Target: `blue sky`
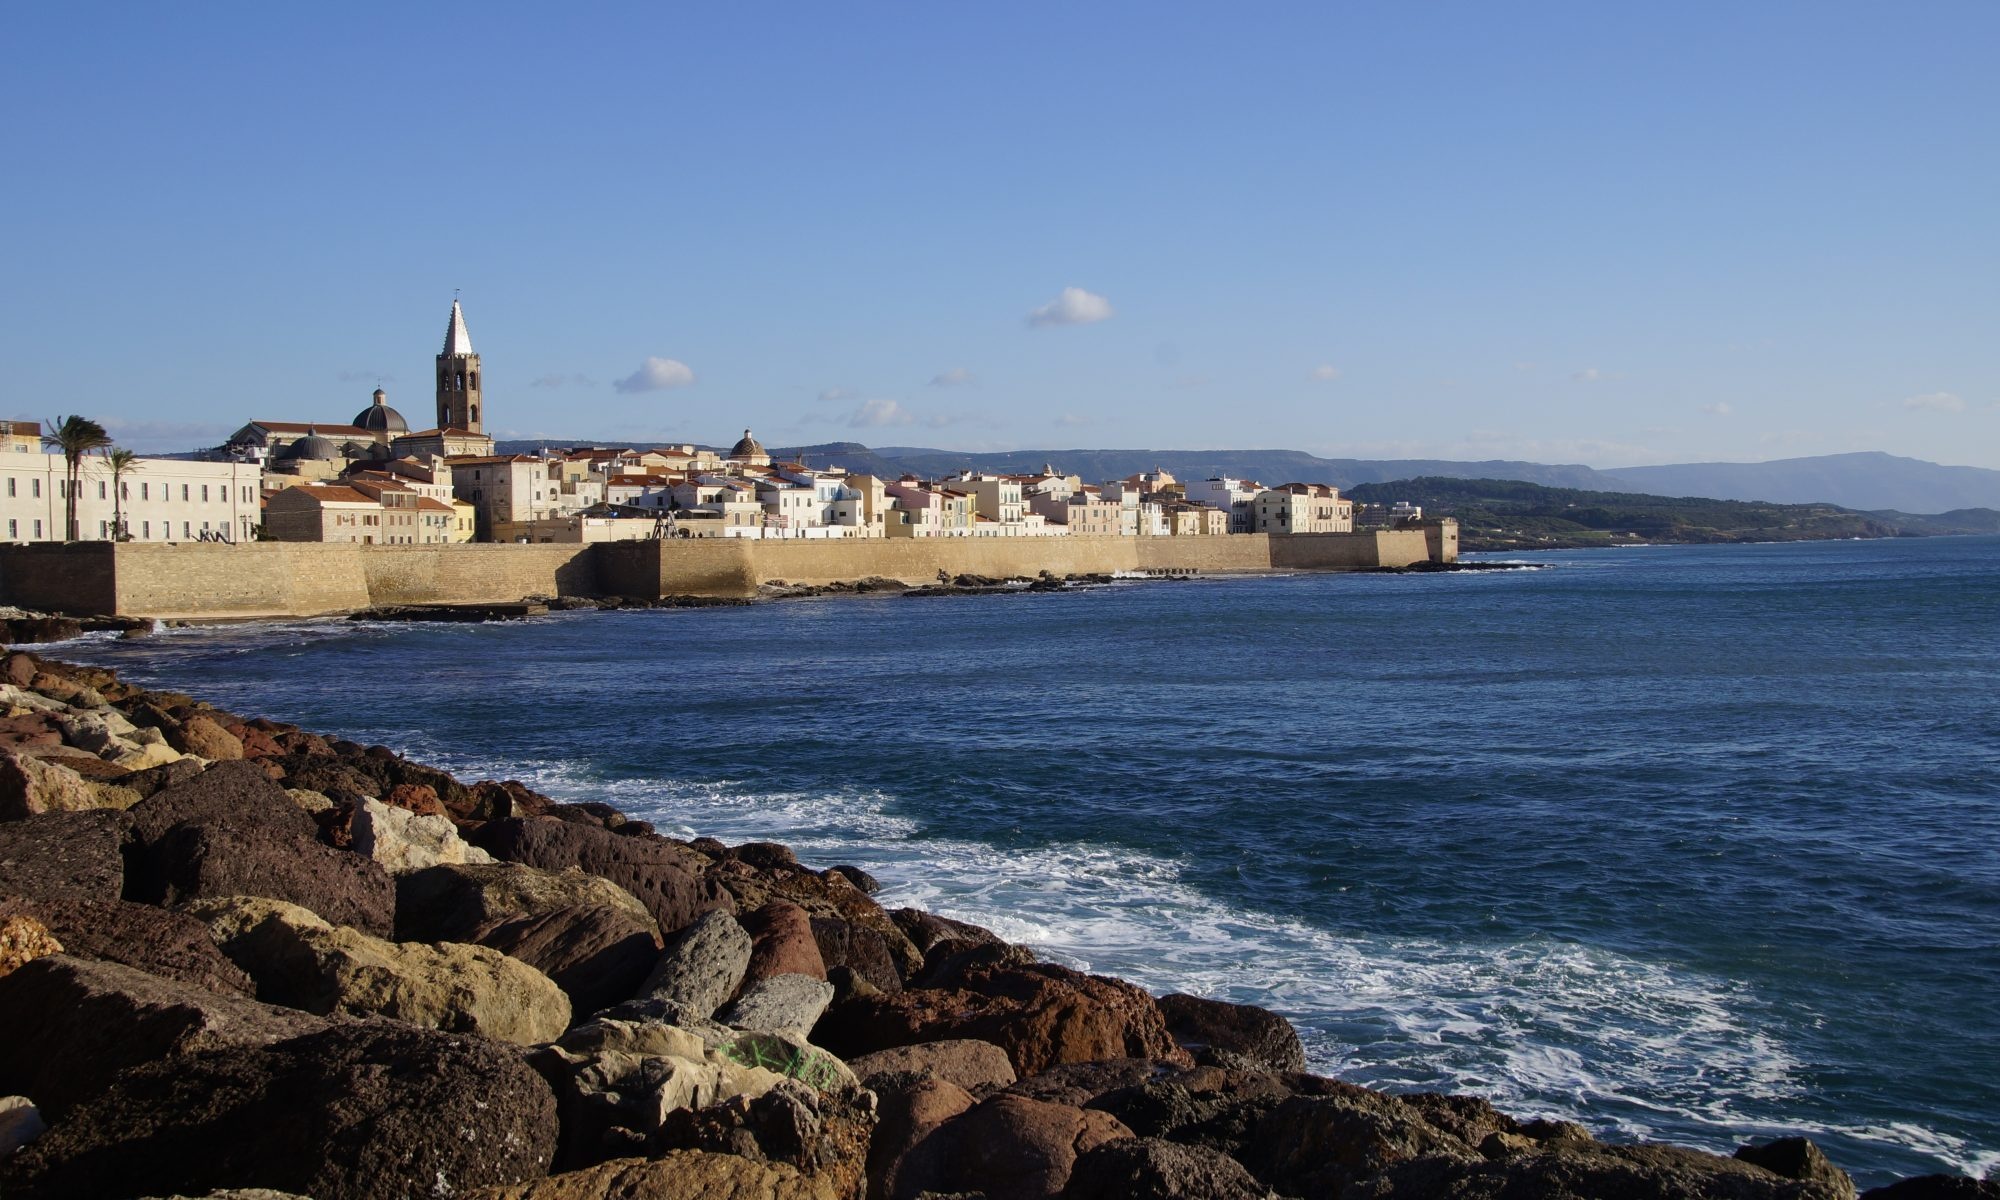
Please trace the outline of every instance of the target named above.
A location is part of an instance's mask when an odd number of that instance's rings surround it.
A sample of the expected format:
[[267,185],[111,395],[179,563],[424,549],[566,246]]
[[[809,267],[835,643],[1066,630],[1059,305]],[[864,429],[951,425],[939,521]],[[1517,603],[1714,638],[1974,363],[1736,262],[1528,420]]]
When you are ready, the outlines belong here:
[[768,441],[957,447],[1297,447],[1328,455],[1510,457],[1607,465],[1878,450],[2000,468],[2000,77],[2000,5],[1980,4],[942,5],[40,5],[12,9],[4,42],[0,413],[94,415],[141,449],[211,444],[249,418],[346,420],[379,383],[420,424],[453,289],[460,289],[486,375],[488,428],[502,435],[726,442],[747,425]]

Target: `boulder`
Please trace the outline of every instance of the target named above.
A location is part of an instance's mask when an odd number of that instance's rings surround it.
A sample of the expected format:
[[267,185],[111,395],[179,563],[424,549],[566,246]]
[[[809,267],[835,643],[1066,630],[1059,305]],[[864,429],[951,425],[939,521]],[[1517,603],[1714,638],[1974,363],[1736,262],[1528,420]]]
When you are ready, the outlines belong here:
[[487,853],[464,843],[450,819],[442,815],[419,815],[415,810],[364,797],[356,807],[351,822],[352,850],[374,860],[392,874],[446,864],[489,863],[493,861]]
[[169,727],[164,731],[169,744],[178,751],[212,761],[239,760],[245,756],[243,742],[211,717],[203,714],[197,714],[187,718],[176,727]]
[[877,1123],[873,1133],[867,1158],[868,1200],[887,1200],[911,1192],[901,1186],[902,1166],[910,1151],[930,1137],[940,1126],[971,1108],[976,1101],[969,1093],[951,1082],[933,1077],[907,1076],[892,1081],[881,1077],[868,1084],[878,1094]]
[[699,854],[665,838],[621,836],[595,825],[552,818],[509,818],[485,822],[471,836],[472,842],[496,858],[548,870],[579,869],[618,884],[639,899],[667,933],[684,928],[705,913],[716,910],[735,911],[735,903],[701,873],[707,861]]
[[1239,1163],[1221,1152],[1201,1147],[1185,1146],[1159,1138],[1121,1138],[1100,1144],[1077,1158],[1062,1195],[1063,1200],[1265,1200],[1273,1195]]
[[[1838,1200],[1843,1190],[1828,1182],[1787,1179],[1748,1162],[1676,1147],[1653,1145],[1611,1146],[1554,1140],[1537,1152],[1492,1160],[1449,1154],[1428,1154],[1385,1165],[1378,1174],[1358,1178],[1342,1195],[1360,1200],[1395,1200],[1402,1197],[1423,1197],[1427,1200],[1501,1200],[1522,1195],[1544,1200],[1595,1200],[1601,1196],[1630,1200]],[[1332,1178],[1335,1172],[1321,1171],[1321,1178]]]
[[634,996],[657,962],[661,943],[656,922],[637,899],[613,883],[579,871],[547,872],[515,864],[439,866],[397,876],[397,938],[407,941],[449,941],[484,945],[515,957],[548,975],[570,998],[573,1014],[589,1014]]
[[857,995],[830,1010],[815,1029],[815,1037],[843,1058],[928,1041],[968,1038],[992,1042],[1006,1051],[1018,1075],[1029,1077],[1057,1064],[1127,1057],[1159,1059],[1174,1065],[1190,1065],[1189,1055],[1174,1044],[1151,997],[1135,985],[1050,964],[1017,962],[1001,947],[981,947],[989,959],[961,964],[938,980],[941,985],[872,996]]
[[26,1096],[0,1097],[0,1160],[4,1160],[16,1151],[46,1131],[46,1125],[36,1107]]
[[866,1083],[875,1076],[915,1073],[944,1080],[968,1092],[981,1093],[1016,1083],[1016,1073],[1004,1050],[989,1042],[970,1039],[949,1039],[880,1051],[850,1060],[848,1066]]
[[906,1154],[899,1165],[895,1196],[901,1198],[923,1192],[979,1191],[991,1200],[1048,1200],[1063,1193],[1078,1157],[1111,1140],[1132,1137],[1131,1132],[1108,1114],[1053,1104],[1004,1093],[981,1102],[961,1115],[939,1126]]
[[92,783],[77,772],[50,760],[22,754],[0,753],[0,821],[13,820],[43,813],[76,812],[106,807]]
[[860,1082],[842,1060],[796,1034],[786,1031],[749,1031],[738,1033],[715,1049],[717,1054],[740,1065],[767,1070],[821,1091],[856,1085]]
[[847,1200],[831,1182],[804,1174],[785,1164],[760,1163],[732,1154],[695,1150],[675,1150],[657,1159],[623,1158],[525,1184],[479,1189],[466,1194],[464,1200],[717,1200]]
[[250,979],[215,947],[204,924],[183,913],[128,901],[73,898],[51,900],[16,896],[0,898],[0,913],[17,912],[42,922],[72,957],[118,963],[164,978],[207,989],[249,996],[253,991]]
[[872,930],[881,938],[902,977],[921,966],[922,956],[878,903],[843,877],[804,868],[779,846],[766,853],[764,844],[752,844],[756,848],[745,858],[746,847],[722,851],[709,866],[707,878],[730,895],[741,910],[751,911],[778,900],[803,908],[810,917],[836,917],[852,925]]
[[1961,1175],[1933,1174],[1909,1178],[1862,1193],[1862,1200],[2000,1200],[2000,1180],[1979,1180]]
[[641,987],[641,994],[671,1000],[700,1016],[708,1017],[737,993],[747,970],[753,946],[749,935],[731,914],[719,910],[710,912],[671,937],[656,965]]
[[1419,1110],[1395,1097],[1350,1086],[1334,1096],[1295,1096],[1276,1106],[1258,1122],[1253,1142],[1245,1148],[1244,1159],[1262,1181],[1288,1194],[1339,1195],[1346,1186],[1357,1185],[1395,1167],[1417,1160],[1474,1168],[1486,1162],[1475,1148],[1426,1121]]
[[821,961],[831,979],[833,970],[843,967],[879,991],[898,991],[903,987],[901,967],[887,940],[879,929],[854,923],[840,917],[814,916],[811,920],[811,929]]
[[982,927],[911,908],[900,908],[889,913],[898,929],[921,955],[928,955],[935,947],[948,942],[962,942],[972,945],[1004,944],[1004,939]]
[[687,1149],[734,1153],[759,1163],[792,1166],[831,1185],[835,1195],[861,1200],[867,1186],[866,1159],[876,1119],[875,1094],[854,1086],[820,1092],[787,1083],[756,1097],[737,1096],[711,1106],[676,1110],[668,1114],[650,1146],[650,1153]]
[[1856,1191],[1854,1183],[1848,1174],[1830,1162],[1813,1141],[1802,1137],[1787,1137],[1759,1144],[1739,1147],[1733,1157],[1761,1167],[1785,1178],[1824,1185],[1836,1193],[1851,1200]]
[[0,1029],[37,1031],[34,1037],[0,1037],[0,1094],[30,1095],[46,1113],[59,1117],[71,1107],[102,1090],[119,1071],[179,1054],[223,1046],[265,1044],[317,1030],[326,1024],[320,1018],[157,977],[129,967],[57,955],[34,960],[0,980]]
[[[217,823],[179,824],[146,850],[137,899],[179,905],[201,899],[254,895],[299,905],[333,923],[385,935],[392,931],[395,911],[395,886],[391,877],[371,859],[282,831],[274,826],[253,824],[236,829]],[[306,819],[286,796],[284,802],[293,815]]]
[[815,939],[812,917],[801,907],[786,901],[773,901],[739,917],[741,923],[752,939],[752,954],[745,978],[746,987],[768,978],[786,974],[799,974],[822,980],[826,979],[826,967]]
[[49,1132],[0,1167],[0,1187],[11,1200],[129,1194],[136,1179],[156,1191],[198,1195],[215,1189],[262,1187],[330,1200],[359,1200],[416,1194],[450,1197],[490,1185],[523,1183],[543,1176],[556,1140],[554,1102],[546,1084],[510,1049],[487,1041],[389,1024],[354,1022],[275,1044],[205,1050],[135,1068],[60,1120]]
[[1114,1058],[1060,1065],[1031,1076],[1024,1076],[1005,1090],[1024,1097],[1079,1107],[1091,1107],[1101,1097],[1118,1090],[1143,1085],[1172,1073],[1175,1069],[1151,1059]]
[[215,822],[238,830],[257,824],[310,840],[316,837],[318,827],[257,764],[239,761],[216,764],[197,774],[162,788],[131,808],[132,837],[143,846],[149,846],[182,822]]
[[833,998],[832,984],[805,974],[782,974],[766,978],[750,986],[738,998],[715,1015],[719,1021],[735,1028],[747,1030],[791,1032],[805,1038]]
[[1243,1154],[1270,1113],[1297,1095],[1344,1094],[1363,1090],[1330,1080],[1202,1067],[1187,1071],[1161,1070],[1142,1080],[1102,1091],[1082,1103],[1089,1107],[1111,1113],[1139,1135],[1208,1148],[1234,1156]]
[[8,684],[18,688],[24,688],[29,685],[39,670],[35,656],[29,653],[16,651],[7,655],[4,661],[4,668],[0,668],[0,676]]
[[36,959],[63,952],[63,947],[40,921],[24,915],[0,915],[0,978]]
[[1260,1007],[1237,1004],[1183,994],[1170,994],[1157,1001],[1173,1040],[1200,1058],[1202,1050],[1239,1055],[1245,1064],[1231,1063],[1217,1065],[1245,1065],[1269,1071],[1304,1071],[1307,1063],[1298,1033],[1285,1018]]
[[108,811],[51,812],[0,823],[0,893],[57,901],[77,900],[114,901],[122,895],[125,869],[122,847],[128,822],[123,814]]
[[192,902],[187,913],[206,923],[220,949],[252,978],[260,1000],[323,1015],[382,1016],[425,1028],[472,1034],[523,1045],[541,1044],[559,1038],[570,1022],[570,1003],[553,982],[533,968],[487,947],[446,943],[396,943],[330,924],[303,908],[267,898],[231,897]]

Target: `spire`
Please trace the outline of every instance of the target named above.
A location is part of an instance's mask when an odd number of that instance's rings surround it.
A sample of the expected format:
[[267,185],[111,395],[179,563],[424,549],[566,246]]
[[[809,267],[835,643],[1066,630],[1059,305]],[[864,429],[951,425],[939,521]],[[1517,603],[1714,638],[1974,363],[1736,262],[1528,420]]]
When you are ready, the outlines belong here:
[[442,354],[446,356],[469,355],[474,353],[458,299],[454,298]]

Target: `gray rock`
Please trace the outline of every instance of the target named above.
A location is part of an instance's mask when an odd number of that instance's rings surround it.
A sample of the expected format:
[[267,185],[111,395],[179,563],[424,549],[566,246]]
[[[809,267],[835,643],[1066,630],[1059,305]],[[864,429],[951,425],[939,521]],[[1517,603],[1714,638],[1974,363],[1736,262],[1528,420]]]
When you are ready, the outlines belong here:
[[718,1019],[731,1027],[748,1030],[790,1031],[806,1036],[831,1002],[835,991],[831,984],[802,974],[781,974],[759,981],[718,1015]]
[[657,965],[640,990],[641,997],[654,996],[672,1000],[701,1017],[709,1017],[735,994],[746,975],[752,951],[752,939],[732,914],[713,910],[679,932],[669,941]]
[[4,1159],[46,1131],[46,1125],[36,1107],[28,1098],[20,1096],[0,1097],[0,1159]]

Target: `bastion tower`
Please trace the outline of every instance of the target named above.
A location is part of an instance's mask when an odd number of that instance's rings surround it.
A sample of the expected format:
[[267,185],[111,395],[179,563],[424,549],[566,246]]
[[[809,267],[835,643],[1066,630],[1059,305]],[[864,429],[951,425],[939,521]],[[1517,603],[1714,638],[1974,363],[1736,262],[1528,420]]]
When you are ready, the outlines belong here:
[[479,355],[473,350],[459,301],[454,298],[442,352],[436,358],[437,425],[442,429],[460,429],[475,433],[483,433],[481,418],[482,401]]

